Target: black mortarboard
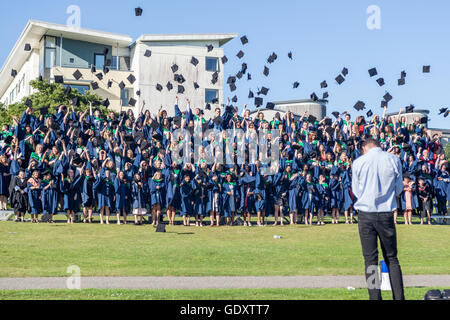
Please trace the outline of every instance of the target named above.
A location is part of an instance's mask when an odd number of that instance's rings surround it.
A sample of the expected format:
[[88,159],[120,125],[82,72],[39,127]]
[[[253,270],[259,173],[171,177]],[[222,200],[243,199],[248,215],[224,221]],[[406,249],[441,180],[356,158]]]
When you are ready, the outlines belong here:
[[398,86],[400,86],[405,85],[405,79],[403,78],[399,79],[398,80]]
[[332,124],[332,120],[330,118],[326,118],[324,122],[325,125],[327,126],[331,126]]
[[378,74],[376,68],[371,68],[373,69],[368,70],[370,77],[372,77]]
[[119,84],[119,87],[123,90],[126,86],[124,82],[122,80]]
[[26,99],[25,104],[24,102],[25,106],[26,106],[30,108],[32,107],[33,103],[31,99]]
[[144,54],[145,57],[151,57],[152,53],[152,51],[147,49]]
[[381,103],[381,107],[383,108],[388,106],[388,102],[384,100],[382,100]]
[[210,44],[211,45],[208,45],[206,46],[209,53],[210,52],[214,49],[214,46]]
[[245,54],[242,50],[238,52],[237,56],[240,60]]
[[14,69],[12,69],[11,74],[12,77],[16,77],[17,75],[17,71]]
[[170,91],[173,89],[173,86],[170,81],[169,81],[166,86],[169,92]]
[[263,73],[267,78],[268,74],[269,76],[270,70],[269,68],[265,66],[264,69]]
[[143,10],[142,8],[138,7],[136,8],[135,9],[135,15],[138,16],[142,16]]
[[336,82],[340,85],[345,81],[345,78],[341,75],[340,75],[335,78]]
[[73,74],[73,75],[76,80],[78,80],[82,77],[82,73],[77,69]]
[[248,65],[244,62],[243,64],[242,62],[242,67],[241,71],[244,75],[245,74],[248,68]]
[[172,72],[174,73],[178,71],[178,69],[179,69],[177,64],[173,64],[171,68]]
[[332,115],[337,118],[340,116],[340,113],[336,111],[335,111],[331,113],[333,114]]
[[7,136],[4,141],[6,145],[11,145],[13,138],[13,136]]
[[439,109],[439,115],[443,114],[449,109],[447,108],[443,108]]
[[112,87],[113,82],[110,80],[108,80],[107,87],[110,88]]
[[69,95],[71,93],[72,89],[70,85],[66,85],[68,86],[66,87],[64,93],[66,94],[64,95]]
[[365,103],[361,101],[359,101],[354,105],[354,109],[358,110],[356,111],[360,111],[364,109],[365,109]]
[[91,82],[91,85],[93,90],[97,90],[99,87],[98,83],[96,82]]
[[244,45],[248,43],[248,40],[246,36],[245,35],[240,38],[242,44]]
[[329,96],[328,92],[324,92],[323,95],[322,99],[327,99]]
[[250,73],[248,73],[247,76],[247,80],[252,80],[252,77]]
[[406,108],[406,113],[412,113],[415,107],[412,105],[408,106]]
[[423,66],[423,73],[429,73],[430,71],[431,66]]
[[237,103],[238,101],[238,97],[236,95],[232,98],[232,102],[234,103]]
[[102,105],[106,107],[107,109],[109,107],[110,103],[110,102],[108,98],[102,102]]
[[254,98],[254,94],[250,89],[249,92],[248,98],[251,99],[249,98]]
[[366,113],[367,117],[372,117],[373,115],[373,114],[372,110],[370,110]]
[[75,106],[79,106],[80,101],[79,98],[80,97],[76,97],[72,98],[72,104]]
[[266,95],[269,93],[267,92],[271,89],[264,87],[263,86],[258,94],[259,95],[261,94]]
[[313,92],[310,96],[311,100],[315,101],[319,100],[316,94]]
[[106,76],[107,72],[108,74],[110,70],[109,69],[106,65],[103,67],[103,72]]
[[447,110],[444,115],[444,119],[445,118],[449,115],[449,111]]
[[256,96],[254,103],[256,104],[254,105],[258,107],[262,105],[263,105],[263,98],[257,97]]
[[26,43],[24,49],[24,51],[31,51],[31,45],[28,43]]
[[271,64],[271,63],[275,62],[276,58],[277,60],[277,56],[273,51],[272,56],[271,54],[267,60],[267,62]]
[[402,71],[401,73],[401,77],[403,80],[406,76],[408,74],[404,71]]
[[211,110],[211,106],[208,102],[205,107],[206,110]]
[[174,77],[174,81],[179,82],[177,83],[182,84],[186,81],[184,77],[180,74],[175,74]]
[[235,83],[236,81],[236,77],[234,76],[229,76],[227,80],[227,84]]
[[293,59],[293,55],[292,52],[289,52],[288,55],[289,59],[293,60],[291,59]]
[[424,116],[426,117],[422,117],[420,120],[421,125],[422,124],[426,124],[428,121],[428,117]]
[[393,97],[390,95],[391,94],[387,92],[383,97],[387,103],[388,102],[391,101]]
[[105,70],[105,65],[106,67],[111,66],[112,62],[112,60],[110,59],[106,59],[104,66],[103,70],[104,68]]
[[96,73],[96,77],[100,80],[103,80],[103,74],[102,73],[98,73],[97,75]]
[[376,80],[378,84],[380,87],[384,85],[385,85],[384,79],[383,78],[379,78]]
[[41,75],[39,75],[39,80],[40,82],[43,81],[43,76]]
[[156,88],[160,93],[163,89],[162,85],[158,84],[157,83]]
[[199,64],[199,60],[194,57],[192,57],[191,60],[191,64],[194,64],[192,65],[197,66]]
[[178,89],[177,93],[180,94],[184,94],[185,90],[184,86],[180,85],[178,85]]
[[218,104],[219,101],[218,98],[215,98],[211,100],[211,103],[216,104]]
[[152,138],[158,141],[162,141],[163,140],[163,136],[159,133],[155,131],[152,136]]
[[225,111],[225,112],[229,114],[233,114],[235,113],[235,109],[234,107],[230,105],[231,106],[226,106]]
[[96,72],[96,68],[93,64],[91,67],[91,73],[95,73]]
[[141,92],[139,89],[136,93],[137,96],[141,96]]
[[235,84],[233,83],[232,83],[228,86],[230,86],[230,91],[233,92],[237,89]]
[[300,83],[298,82],[294,82],[293,87],[295,89],[297,89],[299,87]]
[[320,84],[321,88],[327,88],[328,86],[326,81],[324,81]]
[[271,102],[268,102],[266,106],[267,109],[269,109],[273,110],[275,108],[275,104]]
[[228,62],[228,58],[225,56],[224,56],[221,58],[222,64],[226,64]]
[[135,99],[131,98],[130,99],[128,104],[134,107],[135,106],[137,101]]
[[316,122],[317,118],[315,116],[311,115],[309,115],[307,121],[310,123],[314,124]]
[[242,71],[239,71],[236,75],[237,78],[240,79],[244,76],[243,75]]
[[64,81],[63,76],[61,76],[57,75],[59,76],[54,76],[55,82],[55,83],[64,84]]
[[136,77],[135,79],[134,75],[130,74],[127,78],[128,81],[132,84],[136,81]]
[[343,76],[347,76],[348,74],[348,69],[345,67],[344,67],[341,73],[342,73]]
[[194,84],[194,89],[196,90],[200,88],[200,87],[197,82],[194,82],[193,86]]

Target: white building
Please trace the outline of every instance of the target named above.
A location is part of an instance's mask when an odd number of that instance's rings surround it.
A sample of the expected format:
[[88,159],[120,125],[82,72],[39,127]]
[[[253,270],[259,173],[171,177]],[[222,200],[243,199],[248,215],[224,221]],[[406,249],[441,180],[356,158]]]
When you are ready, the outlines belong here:
[[[41,77],[53,82],[56,76],[64,76],[64,86],[70,85],[82,92],[89,90],[110,101],[112,110],[132,108],[137,111],[144,99],[147,107],[154,110],[163,105],[169,113],[173,112],[173,104],[177,94],[183,102],[185,97],[190,97],[193,106],[203,106],[208,102],[218,98],[217,106],[223,104],[223,66],[220,58],[224,55],[222,46],[237,36],[237,34],[143,35],[135,41],[129,36],[80,28],[76,28],[50,23],[30,20],[15,45],[0,71],[0,102],[7,105],[18,102],[33,92],[28,82]],[[178,94],[178,84],[174,79],[174,74],[171,69],[172,64],[178,65],[179,69],[175,74],[182,74],[186,81],[182,85],[185,89],[184,94]],[[78,69],[83,77],[76,81],[73,74]],[[212,76],[217,71],[219,80],[214,84],[211,82]],[[200,62],[196,67],[190,63],[193,56]],[[138,100],[135,107],[128,105],[131,98]],[[166,86],[169,80],[174,88],[169,92]],[[133,84],[127,78],[132,74],[136,80]],[[93,91],[92,82],[97,82],[99,88]],[[156,90],[157,83],[163,86],[162,92]],[[148,49],[152,52],[150,57],[143,56]],[[31,44],[31,51],[24,50],[26,44]],[[211,45],[215,48],[208,53],[207,45]],[[11,76],[11,70],[17,70],[17,76]],[[91,66],[96,66],[96,73],[91,72]],[[123,81],[126,87],[121,89],[119,85]],[[103,76],[101,80],[96,76],[99,72]],[[194,81],[200,87],[194,90]],[[113,82],[112,86],[108,87],[109,80]],[[103,69],[106,65],[108,72]],[[140,97],[136,94],[140,90]]]

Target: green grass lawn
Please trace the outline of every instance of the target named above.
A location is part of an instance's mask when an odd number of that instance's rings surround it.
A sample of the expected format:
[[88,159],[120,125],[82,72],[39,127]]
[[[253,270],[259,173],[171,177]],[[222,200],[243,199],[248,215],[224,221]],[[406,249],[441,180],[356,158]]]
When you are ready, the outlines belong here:
[[[368,293],[366,289],[346,290],[348,289],[245,289],[209,290],[111,290],[88,289],[84,290],[35,290],[13,291],[0,291],[0,300],[368,300]],[[439,289],[443,290],[445,288],[405,288],[405,298],[408,300],[419,300],[423,298],[426,292],[430,289]],[[392,293],[389,291],[382,291],[383,299],[388,300],[392,300]]]
[[[156,233],[152,226],[81,224],[68,225],[64,223],[43,224],[0,222],[0,277],[65,277],[68,265],[79,265],[82,276],[199,276],[326,275],[361,275],[363,271],[363,261],[357,225],[346,225],[306,226],[302,225],[279,227],[185,227],[181,226],[167,227],[167,233]],[[450,228],[446,226],[415,225],[411,226],[398,225],[398,237],[399,257],[404,275],[425,274],[448,274],[450,257]],[[283,239],[274,239],[273,235],[281,235]]]

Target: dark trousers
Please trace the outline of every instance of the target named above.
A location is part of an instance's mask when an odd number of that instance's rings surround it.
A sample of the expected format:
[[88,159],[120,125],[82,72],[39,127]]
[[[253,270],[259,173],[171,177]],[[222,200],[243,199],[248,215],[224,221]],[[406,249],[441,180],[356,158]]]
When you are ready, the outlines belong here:
[[382,300],[382,297],[378,279],[375,278],[379,276],[377,271],[378,263],[378,238],[380,239],[381,247],[384,259],[388,267],[389,271],[390,281],[394,300],[404,300],[404,294],[402,274],[400,265],[397,256],[397,244],[396,231],[392,212],[384,213],[369,213],[360,211],[358,222],[360,236],[365,265],[365,272],[368,288],[370,300]]

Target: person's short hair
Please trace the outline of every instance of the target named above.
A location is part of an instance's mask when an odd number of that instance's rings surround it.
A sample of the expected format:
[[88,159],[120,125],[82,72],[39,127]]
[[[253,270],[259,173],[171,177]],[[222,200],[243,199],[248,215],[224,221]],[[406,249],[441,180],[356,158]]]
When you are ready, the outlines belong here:
[[363,140],[361,144],[361,148],[367,147],[368,146],[381,147],[380,142],[378,140],[371,138],[366,138],[368,139]]

